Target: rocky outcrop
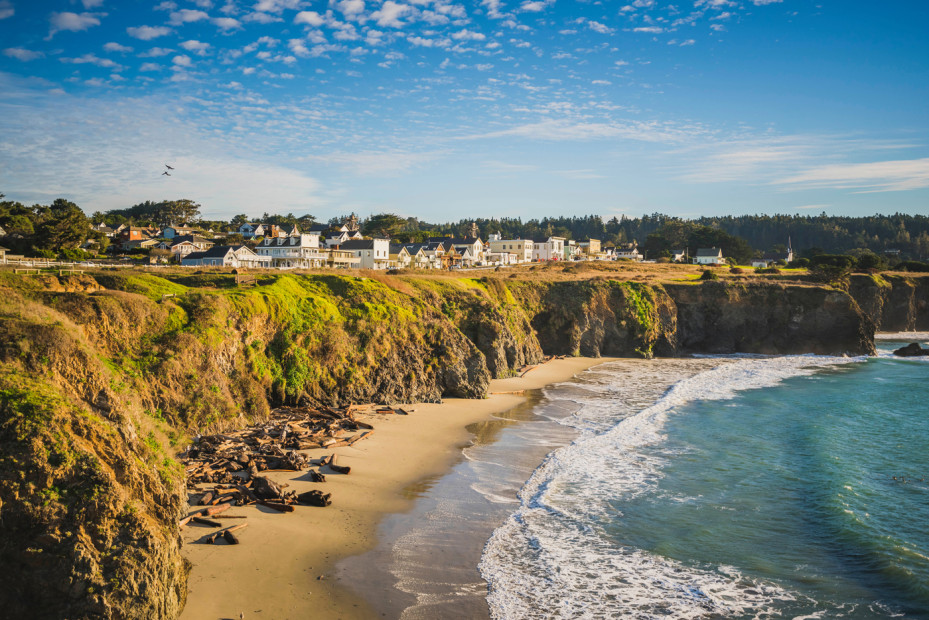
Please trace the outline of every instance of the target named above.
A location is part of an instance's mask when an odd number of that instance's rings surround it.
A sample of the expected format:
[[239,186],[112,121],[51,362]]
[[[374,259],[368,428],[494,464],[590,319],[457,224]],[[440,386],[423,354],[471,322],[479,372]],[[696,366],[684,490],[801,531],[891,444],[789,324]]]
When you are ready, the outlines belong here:
[[919,343],[910,343],[910,344],[892,351],[895,356],[908,357],[929,356],[929,349],[923,349]]
[[850,296],[842,291],[821,287],[767,283],[742,284],[707,281],[700,284],[669,284],[664,287],[676,305],[678,351],[684,353],[839,354],[869,354],[874,352],[873,338],[874,325]]
[[849,293],[874,323],[877,331],[897,332],[929,330],[929,277],[912,275],[882,274],[867,275],[855,274],[849,277]]

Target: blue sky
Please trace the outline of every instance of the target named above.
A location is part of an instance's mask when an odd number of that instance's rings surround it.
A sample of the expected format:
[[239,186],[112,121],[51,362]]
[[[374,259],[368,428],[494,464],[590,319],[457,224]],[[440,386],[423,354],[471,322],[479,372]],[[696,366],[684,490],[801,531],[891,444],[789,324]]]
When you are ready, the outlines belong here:
[[[29,204],[66,196],[89,212],[128,206],[142,201],[187,197],[201,202],[206,217],[273,212],[311,213],[321,219],[352,211],[362,215],[391,212],[438,222],[470,217],[669,213],[689,217],[733,213],[865,214],[897,212],[929,214],[929,3],[918,1],[689,0],[685,1],[459,0],[0,0],[0,193]],[[176,168],[171,177],[161,176],[164,162]]]

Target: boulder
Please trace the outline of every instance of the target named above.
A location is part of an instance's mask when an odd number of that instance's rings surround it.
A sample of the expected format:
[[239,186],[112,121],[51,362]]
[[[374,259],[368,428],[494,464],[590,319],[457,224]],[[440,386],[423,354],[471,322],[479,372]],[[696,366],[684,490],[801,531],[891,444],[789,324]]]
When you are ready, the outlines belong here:
[[892,352],[895,355],[904,357],[925,356],[929,355],[929,349],[923,349],[919,343],[911,343]]

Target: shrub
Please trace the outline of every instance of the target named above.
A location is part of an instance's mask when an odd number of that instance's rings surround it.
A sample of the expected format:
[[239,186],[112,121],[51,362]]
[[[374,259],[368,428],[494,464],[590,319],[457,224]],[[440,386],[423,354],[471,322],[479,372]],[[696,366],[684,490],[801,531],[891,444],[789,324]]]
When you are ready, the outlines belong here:
[[704,270],[700,277],[700,280],[719,280],[718,274],[711,270],[707,269],[708,270]]
[[929,272],[929,263],[917,261],[905,261],[898,264],[895,269],[900,271],[917,272]]
[[843,269],[852,268],[857,265],[857,261],[853,256],[843,255],[838,255],[823,254],[813,257],[810,261],[811,267],[826,266]]
[[788,263],[787,266],[789,268],[808,268],[810,264],[810,260],[807,258],[798,258]]
[[744,271],[741,267],[732,266],[730,269],[730,273],[735,274],[740,274],[744,273]]

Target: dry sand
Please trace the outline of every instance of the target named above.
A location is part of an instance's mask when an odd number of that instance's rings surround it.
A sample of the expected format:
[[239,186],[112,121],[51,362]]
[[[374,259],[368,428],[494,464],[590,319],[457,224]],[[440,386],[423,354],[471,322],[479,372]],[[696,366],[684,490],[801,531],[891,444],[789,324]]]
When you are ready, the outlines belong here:
[[[245,515],[249,518],[223,520],[230,526],[246,520],[250,525],[239,533],[240,546],[196,544],[214,528],[192,524],[183,529],[186,556],[192,563],[188,600],[181,620],[196,620],[252,618],[287,619],[380,617],[379,613],[330,576],[336,561],[374,548],[377,523],[384,514],[409,510],[413,502],[403,491],[418,480],[445,473],[471,439],[466,426],[512,408],[523,400],[519,392],[566,380],[608,358],[571,358],[554,360],[533,369],[523,377],[492,381],[487,400],[447,399],[441,404],[417,404],[410,416],[374,415],[363,418],[375,426],[374,436],[351,447],[338,448],[339,464],[352,466],[350,475],[329,474],[324,484],[310,483],[304,472],[271,472],[267,476],[299,493],[317,488],[332,494],[332,506],[324,508],[298,506],[294,513],[281,513],[262,507],[235,507],[223,514]],[[333,451],[313,450],[308,452],[313,459]]]

